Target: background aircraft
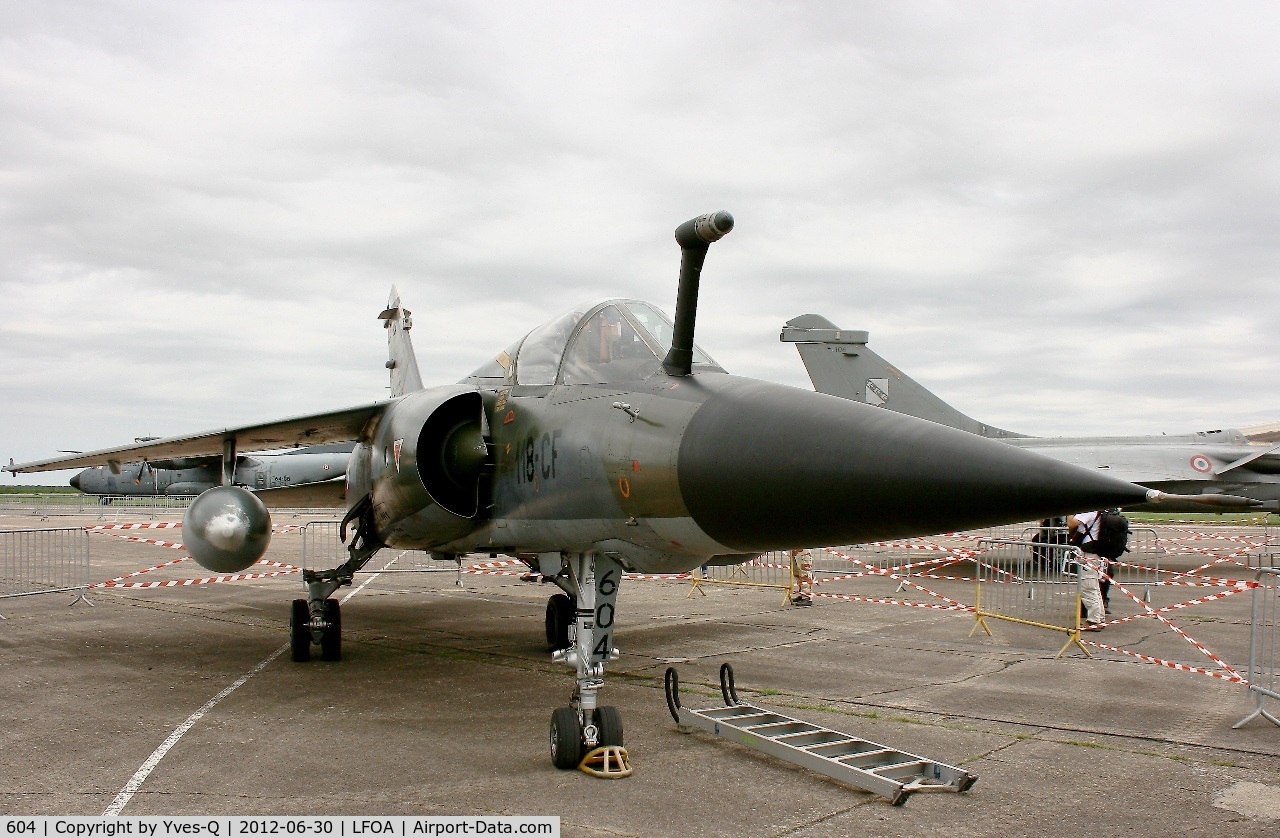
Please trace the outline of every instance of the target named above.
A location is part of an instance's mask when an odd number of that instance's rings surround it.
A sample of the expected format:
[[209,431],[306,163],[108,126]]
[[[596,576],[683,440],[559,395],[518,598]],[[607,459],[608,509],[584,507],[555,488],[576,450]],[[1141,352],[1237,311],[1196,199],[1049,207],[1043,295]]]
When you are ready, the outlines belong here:
[[340,658],[341,614],[333,594],[383,546],[453,555],[476,551],[517,556],[563,590],[547,603],[547,634],[554,656],[574,673],[571,703],[552,712],[550,728],[552,762],[568,769],[601,747],[622,747],[622,714],[597,702],[606,663],[618,654],[613,645],[617,596],[623,572],[685,572],[707,563],[738,563],[767,550],[841,544],[962,529],[1141,501],[1158,493],[1091,471],[929,422],[804,390],[730,375],[693,343],[699,279],[708,247],[732,229],[733,218],[723,211],[694,218],[675,229],[682,259],[674,322],[652,304],[621,298],[575,308],[534,329],[458,384],[423,388],[407,334],[413,323],[395,293],[380,316],[387,327],[393,398],[370,405],[9,466],[18,473],[123,461],[221,455],[221,484],[193,500],[183,519],[183,543],[197,561],[214,572],[237,572],[261,558],[270,538],[269,498],[288,489],[251,493],[232,484],[238,452],[352,440],[343,534],[352,527],[347,562],[336,568],[304,573],[308,597],[293,601],[290,636],[294,661],[308,660],[314,643],[326,659]]
[[[69,480],[71,486],[89,495],[197,495],[220,484],[221,472],[221,456],[183,458],[120,464],[113,470],[111,466],[101,466],[83,470]],[[232,483],[254,490],[272,489],[341,480],[345,475],[352,443],[308,447],[278,454],[238,455]]]
[[808,314],[787,321],[779,340],[795,344],[816,391],[950,426],[1086,468],[1101,470],[1124,480],[1177,495],[1200,495],[1199,502],[1163,502],[1159,511],[1203,512],[1228,508],[1249,508],[1228,498],[1239,497],[1255,500],[1261,510],[1276,511],[1280,502],[1280,446],[1276,446],[1276,426],[1256,426],[1256,438],[1271,440],[1261,444],[1235,428],[1174,435],[1111,437],[1032,437],[979,422],[958,411],[868,348],[868,332],[842,330],[820,315]]

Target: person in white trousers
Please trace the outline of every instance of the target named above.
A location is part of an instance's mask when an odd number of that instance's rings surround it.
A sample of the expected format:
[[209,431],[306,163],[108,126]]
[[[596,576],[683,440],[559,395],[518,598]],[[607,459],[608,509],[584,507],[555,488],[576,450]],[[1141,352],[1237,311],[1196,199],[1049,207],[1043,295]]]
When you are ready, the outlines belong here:
[[1079,575],[1081,586],[1081,598],[1086,610],[1086,630],[1097,631],[1102,629],[1105,618],[1105,611],[1099,583],[1102,560],[1096,553],[1101,517],[1097,511],[1068,515],[1066,521],[1071,537],[1071,543],[1079,547],[1083,552],[1079,566]]

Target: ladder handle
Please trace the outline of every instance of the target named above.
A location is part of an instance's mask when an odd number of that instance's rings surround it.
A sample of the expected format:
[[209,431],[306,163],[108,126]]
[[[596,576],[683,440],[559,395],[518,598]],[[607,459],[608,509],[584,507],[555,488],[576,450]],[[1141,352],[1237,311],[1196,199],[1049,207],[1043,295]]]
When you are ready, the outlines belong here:
[[727,706],[732,706],[740,704],[736,691],[733,668],[727,661],[720,667],[720,683],[723,700]]
[[681,707],[679,693],[679,680],[677,670],[673,667],[667,667],[664,676],[664,689],[667,706],[670,714],[679,725],[680,719],[679,711]]

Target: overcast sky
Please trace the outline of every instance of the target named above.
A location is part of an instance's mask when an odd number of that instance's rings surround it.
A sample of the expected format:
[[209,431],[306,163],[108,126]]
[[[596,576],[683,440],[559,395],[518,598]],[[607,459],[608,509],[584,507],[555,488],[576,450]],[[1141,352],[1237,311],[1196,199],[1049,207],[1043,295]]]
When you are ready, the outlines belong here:
[[[679,254],[671,232],[680,221],[713,209],[732,211],[737,228],[711,250],[704,271],[696,340],[730,372],[809,387],[795,349],[776,340],[785,320],[808,311],[871,334],[871,347],[972,417],[1036,435],[1181,432],[1280,420],[1280,7],[1273,3],[968,2],[792,3],[29,2],[0,0],[0,458],[27,459],[360,404],[386,397],[385,334],[376,319],[394,282],[414,315],[417,353],[427,383],[455,382],[540,322],[580,300],[633,295],[673,310]],[[29,475],[20,482],[56,482],[66,475]]]

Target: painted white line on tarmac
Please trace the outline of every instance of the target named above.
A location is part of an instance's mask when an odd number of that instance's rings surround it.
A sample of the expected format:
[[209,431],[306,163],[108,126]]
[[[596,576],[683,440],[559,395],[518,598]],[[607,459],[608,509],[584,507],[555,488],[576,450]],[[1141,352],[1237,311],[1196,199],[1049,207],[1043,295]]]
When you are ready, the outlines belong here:
[[[103,813],[102,817],[116,817],[127,804],[170,749],[199,721],[219,703],[284,653],[291,645],[286,642],[247,673],[212,698],[190,716],[171,733],[137,770]],[[354,589],[342,599],[340,603],[345,603],[376,579],[381,570],[386,570],[408,551],[402,551],[358,587]]]

